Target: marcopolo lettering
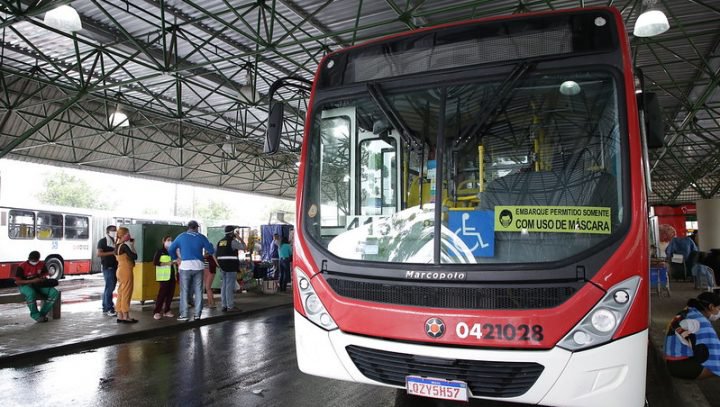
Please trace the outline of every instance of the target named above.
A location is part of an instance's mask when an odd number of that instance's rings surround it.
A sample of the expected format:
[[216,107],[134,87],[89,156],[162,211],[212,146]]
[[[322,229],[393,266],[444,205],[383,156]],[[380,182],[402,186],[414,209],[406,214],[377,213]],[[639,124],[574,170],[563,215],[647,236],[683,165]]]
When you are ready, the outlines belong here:
[[466,280],[466,273],[462,272],[426,272],[410,271],[406,271],[405,279],[430,280]]

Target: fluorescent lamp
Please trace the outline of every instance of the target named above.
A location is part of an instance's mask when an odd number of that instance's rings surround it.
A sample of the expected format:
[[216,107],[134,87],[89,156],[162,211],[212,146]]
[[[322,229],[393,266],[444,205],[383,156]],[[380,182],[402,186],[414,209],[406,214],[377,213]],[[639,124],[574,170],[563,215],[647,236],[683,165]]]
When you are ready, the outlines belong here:
[[649,8],[640,15],[636,21],[633,32],[633,35],[639,37],[652,37],[666,32],[669,28],[669,23],[666,16],[662,11],[653,8]]
[[61,5],[54,9],[47,12],[46,13],[43,20],[45,24],[51,27],[64,32],[69,33],[81,30],[82,26],[81,20],[79,15],[75,9],[68,5]]

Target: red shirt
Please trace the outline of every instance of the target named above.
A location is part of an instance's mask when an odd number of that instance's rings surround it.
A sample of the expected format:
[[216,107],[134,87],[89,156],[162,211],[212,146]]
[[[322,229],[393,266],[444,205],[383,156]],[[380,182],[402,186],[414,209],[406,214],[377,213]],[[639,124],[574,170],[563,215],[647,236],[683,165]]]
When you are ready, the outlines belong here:
[[49,273],[43,261],[39,261],[36,265],[32,265],[27,261],[19,264],[16,270],[15,280],[30,280],[39,277],[47,277]]

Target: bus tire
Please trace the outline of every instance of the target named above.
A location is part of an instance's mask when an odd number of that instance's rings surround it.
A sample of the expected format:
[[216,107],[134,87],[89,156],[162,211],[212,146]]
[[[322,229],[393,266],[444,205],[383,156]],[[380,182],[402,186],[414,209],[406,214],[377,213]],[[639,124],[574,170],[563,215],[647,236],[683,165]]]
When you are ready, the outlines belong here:
[[49,278],[59,279],[63,278],[64,274],[64,268],[63,263],[60,259],[56,257],[48,258],[45,263],[49,273]]

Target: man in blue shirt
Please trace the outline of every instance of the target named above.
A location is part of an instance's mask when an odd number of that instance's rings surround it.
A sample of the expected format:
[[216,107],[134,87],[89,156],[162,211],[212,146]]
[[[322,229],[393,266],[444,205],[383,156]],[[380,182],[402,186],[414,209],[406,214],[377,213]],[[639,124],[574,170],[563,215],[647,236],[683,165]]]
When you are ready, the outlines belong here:
[[177,236],[168,249],[169,254],[173,260],[180,259],[179,269],[180,283],[180,314],[177,320],[184,321],[188,321],[188,290],[192,288],[195,299],[194,319],[200,319],[202,310],[202,284],[204,268],[204,256],[203,249],[210,255],[214,254],[214,248],[205,235],[198,232],[199,225],[195,220],[188,222],[188,230]]

